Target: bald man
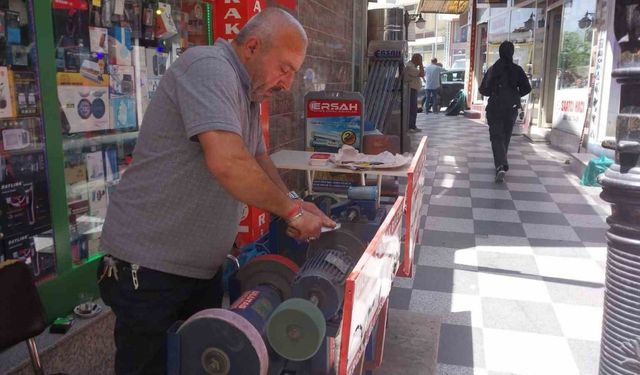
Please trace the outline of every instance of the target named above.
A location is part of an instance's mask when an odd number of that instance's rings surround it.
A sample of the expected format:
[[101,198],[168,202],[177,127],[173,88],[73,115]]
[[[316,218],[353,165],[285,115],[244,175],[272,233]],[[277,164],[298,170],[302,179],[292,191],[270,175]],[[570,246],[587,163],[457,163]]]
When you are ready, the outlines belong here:
[[214,46],[190,47],[168,70],[146,112],[133,156],[133,161],[111,198],[102,234],[102,248],[105,254],[98,271],[99,287],[103,299],[115,312],[116,375],[164,375],[166,370],[166,332],[175,321],[184,319],[201,310],[220,306],[223,293],[221,267],[235,240],[243,203],[267,210],[285,219],[289,225],[288,233],[300,240],[312,240],[319,236],[323,225],[331,227],[336,225],[312,204],[303,202],[291,193],[280,177],[265,148],[259,121],[259,103],[281,90],[288,90],[305,57],[308,42],[305,32],[299,22],[284,10],[267,8],[249,21],[232,43],[219,39]]

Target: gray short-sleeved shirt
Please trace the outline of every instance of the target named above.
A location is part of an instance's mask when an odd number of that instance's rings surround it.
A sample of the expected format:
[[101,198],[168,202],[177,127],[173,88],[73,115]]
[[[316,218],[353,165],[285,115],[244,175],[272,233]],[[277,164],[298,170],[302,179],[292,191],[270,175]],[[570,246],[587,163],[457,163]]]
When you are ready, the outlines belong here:
[[259,121],[259,104],[249,100],[250,80],[249,75],[230,44],[220,39],[215,45],[189,48],[166,72],[145,114],[131,165],[123,175],[115,193],[111,197],[102,235],[103,251],[123,260],[156,270],[194,278],[212,278],[231,248],[237,232],[242,205],[227,193],[207,168],[201,146],[197,140],[197,135],[207,131],[220,130],[237,133],[242,137],[250,154],[258,155],[266,152]]

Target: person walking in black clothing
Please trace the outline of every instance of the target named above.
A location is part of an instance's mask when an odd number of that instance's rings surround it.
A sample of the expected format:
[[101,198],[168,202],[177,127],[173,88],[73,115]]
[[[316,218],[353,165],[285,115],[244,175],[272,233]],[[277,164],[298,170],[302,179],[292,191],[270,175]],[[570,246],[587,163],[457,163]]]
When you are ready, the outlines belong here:
[[496,173],[495,181],[499,183],[503,182],[506,173],[509,169],[507,154],[510,141],[518,110],[521,106],[520,99],[532,90],[527,76],[522,68],[513,62],[514,46],[510,41],[504,41],[499,48],[499,58],[494,65],[489,68],[483,79],[479,90],[482,95],[490,97],[486,109],[486,116],[488,123]]

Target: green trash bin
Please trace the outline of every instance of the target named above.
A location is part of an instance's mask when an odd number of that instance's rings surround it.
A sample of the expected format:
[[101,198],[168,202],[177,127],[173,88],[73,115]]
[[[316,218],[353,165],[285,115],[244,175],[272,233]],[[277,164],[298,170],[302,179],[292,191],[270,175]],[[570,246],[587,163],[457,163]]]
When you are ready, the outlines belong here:
[[582,185],[587,186],[600,186],[597,180],[598,176],[603,173],[612,165],[614,161],[604,156],[591,159],[588,164],[583,173],[581,180]]

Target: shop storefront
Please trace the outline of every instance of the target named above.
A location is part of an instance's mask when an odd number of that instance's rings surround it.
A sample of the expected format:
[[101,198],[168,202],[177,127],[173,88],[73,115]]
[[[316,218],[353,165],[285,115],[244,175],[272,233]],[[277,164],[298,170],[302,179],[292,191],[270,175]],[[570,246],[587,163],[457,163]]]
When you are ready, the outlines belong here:
[[[361,57],[353,49],[363,49],[366,31],[351,16],[366,13],[364,6],[353,1],[336,4],[339,10],[314,9],[315,1],[268,1],[254,0],[241,2],[189,0],[147,1],[27,0],[0,3],[0,21],[5,21],[0,38],[7,46],[5,55],[0,54],[0,112],[2,148],[2,228],[0,260],[17,259],[27,264],[36,280],[48,321],[67,315],[75,306],[97,298],[96,267],[101,257],[101,233],[110,198],[135,156],[133,149],[146,124],[142,120],[164,74],[188,47],[212,44],[216,36],[232,40],[247,20],[270,4],[277,3],[296,12],[309,37],[309,52],[292,92],[273,99],[271,116],[260,116],[266,135],[274,129],[270,144],[275,165],[280,169],[314,171],[298,137],[304,131],[296,111],[315,119],[306,125],[322,122],[317,118],[346,116],[343,107],[334,108],[336,91],[352,89]],[[340,207],[330,205],[330,215],[341,218],[342,228],[313,241],[319,245],[278,243],[283,255],[303,247],[310,261],[300,263],[315,265],[316,258],[329,263],[321,268],[342,273],[330,285],[336,293],[335,312],[324,312],[324,297],[303,293],[314,315],[319,311],[322,318],[315,323],[321,332],[306,358],[299,358],[297,338],[281,350],[273,363],[267,355],[258,357],[263,375],[267,365],[280,364],[288,370],[299,362],[316,365],[316,357],[325,365],[335,367],[340,375],[354,373],[359,366],[374,369],[381,364],[391,287],[395,276],[412,277],[413,255],[419,236],[419,214],[422,204],[427,138],[423,136],[413,158],[403,157],[391,173],[383,164],[379,170],[315,168],[342,175],[347,170],[363,185],[368,174],[376,178],[374,185],[347,189],[347,199],[340,197]],[[287,308],[299,313],[298,302],[283,301],[293,295],[291,281],[305,270],[275,251],[259,261],[268,267],[290,266],[286,284],[272,281],[282,275],[278,272],[256,272],[264,279],[254,285],[237,276],[236,301],[224,314],[236,314],[255,302],[263,324],[278,304],[271,304],[268,315],[259,293],[262,287],[279,301],[283,321],[291,320]],[[204,354],[171,347],[172,334],[196,342],[202,330],[188,330],[190,319],[179,329],[167,333],[172,360],[209,367]],[[363,122],[360,118],[360,132],[342,132],[341,142],[364,148]],[[320,87],[333,91],[300,109],[299,103],[314,96],[305,94]],[[406,44],[400,53],[387,56],[388,49],[375,50],[373,55],[406,59]],[[233,373],[254,358],[235,356]],[[394,191],[382,198],[383,177],[391,180]],[[235,353],[238,341],[222,334],[224,345]],[[274,240],[296,242],[277,232]],[[251,343],[266,349],[265,337]],[[132,278],[137,285],[137,269],[132,266]],[[398,176],[407,180],[402,189],[397,182]],[[275,332],[290,334],[273,323]],[[270,348],[280,344],[271,336]],[[394,147],[370,142],[377,148]],[[286,160],[292,159],[301,167],[297,168]],[[278,221],[284,232],[288,224]],[[6,263],[18,268],[20,262]],[[443,60],[449,52],[442,50]]]
[[[486,106],[486,99],[479,94],[478,89],[484,73],[498,58],[498,45],[505,40],[510,40],[516,47],[514,61],[522,67],[530,78],[533,91],[523,99],[523,110],[518,119],[519,131],[525,134],[532,133],[530,127],[536,127],[535,134],[546,133],[552,144],[568,152],[577,152],[581,138],[583,147],[595,153],[603,153],[599,145],[606,135],[612,135],[612,116],[618,103],[617,85],[609,79],[613,50],[610,44],[613,32],[613,2],[595,0],[579,1],[572,0],[556,1],[548,0],[526,1],[509,0],[500,2],[492,1],[478,1],[476,12],[475,54],[473,67],[475,79],[472,84],[473,102],[476,108]],[[603,92],[612,93],[604,96]]]

